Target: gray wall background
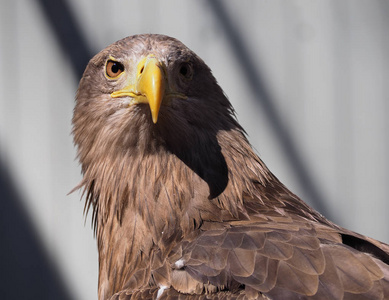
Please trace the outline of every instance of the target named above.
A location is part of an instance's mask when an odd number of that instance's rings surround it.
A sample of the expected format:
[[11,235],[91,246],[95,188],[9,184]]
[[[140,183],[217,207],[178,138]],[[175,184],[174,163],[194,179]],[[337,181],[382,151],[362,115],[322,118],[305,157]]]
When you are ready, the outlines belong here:
[[81,179],[71,135],[71,118],[77,84],[88,57],[119,38],[138,33],[162,33],[178,38],[205,60],[236,109],[239,121],[247,131],[250,140],[260,156],[277,176],[293,191],[332,220],[345,227],[389,243],[388,199],[389,169],[389,96],[389,1],[380,0],[289,0],[192,1],[186,0],[138,1],[66,0],[1,0],[0,5],[0,225],[0,293],[7,299],[61,299],[97,299],[97,248],[90,225],[90,217],[85,221],[80,193],[67,194]]

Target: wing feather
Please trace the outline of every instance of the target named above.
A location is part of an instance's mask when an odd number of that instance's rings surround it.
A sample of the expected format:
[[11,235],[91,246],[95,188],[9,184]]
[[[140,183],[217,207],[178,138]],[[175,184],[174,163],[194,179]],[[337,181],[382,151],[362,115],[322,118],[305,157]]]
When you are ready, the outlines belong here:
[[250,222],[246,220],[224,224],[224,229],[210,230],[205,232],[182,249],[183,256],[187,257],[183,268],[195,281],[214,284],[219,290],[236,288],[244,285],[249,295],[267,295],[271,298],[277,299],[306,297],[314,299],[341,299],[349,294],[382,299],[388,294],[387,280],[388,276],[387,266],[368,254],[360,252],[339,242],[339,238],[334,231],[329,231],[330,235],[324,240],[325,235],[321,230],[329,230],[322,226],[315,227],[308,222],[295,222],[289,227],[284,223],[278,224],[256,221]]

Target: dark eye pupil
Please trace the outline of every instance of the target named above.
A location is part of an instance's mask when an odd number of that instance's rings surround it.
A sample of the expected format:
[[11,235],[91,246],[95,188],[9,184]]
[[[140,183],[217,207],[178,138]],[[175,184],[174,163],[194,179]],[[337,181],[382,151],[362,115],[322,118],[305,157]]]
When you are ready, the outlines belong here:
[[117,63],[113,63],[111,69],[112,72],[115,73],[119,72],[120,68],[118,64]]
[[188,73],[188,67],[186,65],[182,65],[184,66],[181,66],[180,71],[180,73],[184,76],[186,76]]
[[180,73],[182,76],[189,77],[191,75],[190,72],[190,67],[186,64],[185,64],[181,66],[180,69]]

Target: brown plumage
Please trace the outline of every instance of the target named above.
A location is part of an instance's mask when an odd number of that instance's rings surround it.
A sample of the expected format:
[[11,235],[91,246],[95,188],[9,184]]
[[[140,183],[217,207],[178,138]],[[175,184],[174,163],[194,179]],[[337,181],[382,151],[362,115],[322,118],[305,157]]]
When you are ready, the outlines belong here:
[[288,190],[268,169],[253,151],[234,115],[233,109],[206,65],[198,56],[174,38],[158,35],[139,35],[123,39],[104,49],[90,61],[80,82],[73,119],[75,142],[84,177],[79,186],[86,193],[86,210],[92,207],[99,252],[99,299],[365,299],[389,299],[389,246],[380,242],[344,229],[330,222]]

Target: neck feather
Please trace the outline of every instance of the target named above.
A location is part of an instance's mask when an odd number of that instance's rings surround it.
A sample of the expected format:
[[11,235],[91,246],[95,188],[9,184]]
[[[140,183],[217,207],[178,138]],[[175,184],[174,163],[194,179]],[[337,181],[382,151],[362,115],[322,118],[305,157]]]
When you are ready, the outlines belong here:
[[[243,204],[243,196],[255,194],[255,185],[259,183],[265,185],[273,177],[265,166],[253,152],[251,147],[240,130],[219,131],[214,149],[203,148],[193,153],[181,151],[174,153],[164,145],[145,154],[135,150],[118,152],[90,164],[86,167],[82,184],[87,194],[86,208],[92,207],[98,241],[99,255],[99,294],[108,295],[128,285],[138,271],[148,278],[147,271],[141,261],[148,261],[154,249],[158,249],[165,256],[178,241],[196,232],[204,221],[219,221],[238,218],[244,211]],[[148,284],[146,278],[141,284]]]

